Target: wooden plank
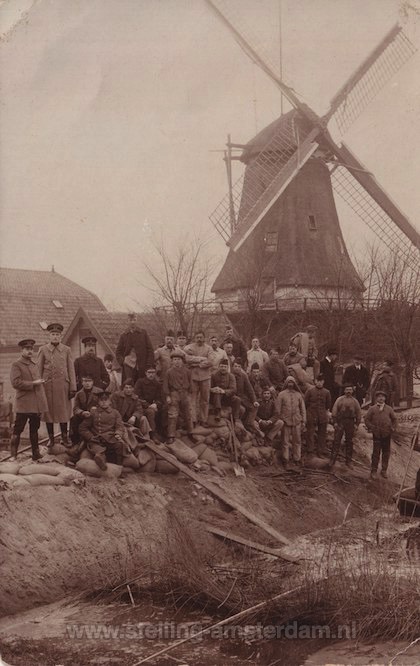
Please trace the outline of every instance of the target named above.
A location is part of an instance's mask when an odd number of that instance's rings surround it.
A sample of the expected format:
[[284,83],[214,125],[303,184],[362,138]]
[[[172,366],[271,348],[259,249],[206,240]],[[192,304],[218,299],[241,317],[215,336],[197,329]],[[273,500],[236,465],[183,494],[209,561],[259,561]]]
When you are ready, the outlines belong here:
[[204,479],[194,472],[188,467],[178,461],[174,461],[174,457],[162,450],[160,446],[151,441],[147,441],[143,443],[155,453],[175,466],[181,471],[229,506],[244,515],[248,520],[262,529],[271,536],[280,542],[286,545],[290,545],[290,540],[280,533],[274,528],[247,509],[217,486],[208,480]]
[[300,560],[291,556],[283,554],[280,549],[275,549],[246,539],[238,535],[217,528],[210,525],[206,525],[206,530],[211,533],[250,548],[276,557],[284,559],[290,562],[296,563]]

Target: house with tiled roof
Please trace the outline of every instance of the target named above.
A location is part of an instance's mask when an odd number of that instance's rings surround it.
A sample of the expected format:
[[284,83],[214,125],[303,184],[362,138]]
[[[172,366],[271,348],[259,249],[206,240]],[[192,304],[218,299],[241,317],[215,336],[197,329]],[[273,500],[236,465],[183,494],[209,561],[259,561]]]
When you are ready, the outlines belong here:
[[0,382],[3,386],[5,398],[14,395],[9,378],[11,364],[19,353],[17,342],[26,337],[35,339],[38,347],[48,341],[47,324],[53,322],[61,322],[66,330],[73,320],[76,313],[81,307],[99,312],[106,312],[106,308],[97,296],[88,290],[53,270],[49,271],[41,271],[6,268],[0,268]]

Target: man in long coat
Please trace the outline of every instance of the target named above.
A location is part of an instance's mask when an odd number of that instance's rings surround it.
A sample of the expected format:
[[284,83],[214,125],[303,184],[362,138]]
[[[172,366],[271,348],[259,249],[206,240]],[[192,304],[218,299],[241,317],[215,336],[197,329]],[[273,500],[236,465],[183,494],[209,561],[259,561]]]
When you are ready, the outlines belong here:
[[83,338],[82,341],[85,347],[85,353],[80,357],[76,358],[74,363],[76,378],[77,389],[79,392],[82,388],[82,377],[89,374],[93,379],[93,385],[102,390],[106,389],[110,382],[110,378],[104,364],[103,360],[96,355],[96,347],[97,337],[90,335]]
[[61,434],[63,443],[67,446],[69,444],[67,434],[68,423],[72,414],[71,401],[76,392],[76,380],[72,355],[69,347],[61,343],[63,327],[61,324],[51,324],[46,328],[50,335],[50,342],[40,347],[37,360],[41,376],[45,382],[45,391],[48,404],[48,412],[43,418],[46,422],[47,429],[50,442],[49,446],[54,446],[54,423],[60,423]]
[[141,377],[145,376],[145,370],[147,366],[154,363],[154,353],[151,341],[145,329],[139,328],[136,324],[136,315],[131,313],[128,317],[129,327],[120,337],[116,350],[116,358],[122,369],[122,381],[129,378],[133,379],[134,383]]
[[41,414],[47,411],[48,406],[44,388],[44,381],[41,377],[37,365],[32,359],[35,341],[31,339],[25,339],[18,343],[21,349],[21,358],[12,364],[10,377],[12,386],[16,391],[16,416],[11,443],[11,459],[16,459],[21,435],[29,419],[30,438],[32,453],[32,459],[36,460],[41,457],[38,444],[38,433]]
[[345,368],[343,379],[343,384],[352,384],[354,388],[354,396],[358,401],[361,407],[370,385],[370,375],[368,370],[362,363],[361,356],[356,354],[354,357],[354,362]]

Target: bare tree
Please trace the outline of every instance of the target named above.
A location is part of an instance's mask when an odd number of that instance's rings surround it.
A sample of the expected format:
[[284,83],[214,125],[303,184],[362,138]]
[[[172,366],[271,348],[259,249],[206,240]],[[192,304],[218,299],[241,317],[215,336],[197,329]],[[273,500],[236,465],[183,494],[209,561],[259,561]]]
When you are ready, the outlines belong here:
[[155,301],[154,311],[162,326],[171,326],[178,327],[188,334],[192,333],[197,320],[205,308],[209,297],[209,286],[214,270],[214,264],[208,257],[206,251],[206,243],[198,238],[190,240],[181,240],[178,246],[172,249],[161,238],[152,242],[153,250],[153,255],[151,259],[142,263],[150,279],[149,283],[141,283],[154,297]]

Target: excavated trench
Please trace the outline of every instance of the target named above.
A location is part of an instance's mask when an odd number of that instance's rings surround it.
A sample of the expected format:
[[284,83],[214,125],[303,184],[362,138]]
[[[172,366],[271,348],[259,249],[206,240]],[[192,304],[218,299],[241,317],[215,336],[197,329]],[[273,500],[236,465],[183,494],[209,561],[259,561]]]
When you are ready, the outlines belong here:
[[[216,567],[234,570],[243,557],[254,572],[272,570],[273,583],[282,578],[286,586],[309,567],[312,575],[325,576],[324,561],[332,543],[347,542],[355,560],[367,540],[373,546],[378,539],[383,547],[391,540],[390,560],[418,570],[419,541],[410,525],[398,524],[390,499],[397,488],[396,479],[370,484],[364,465],[347,477],[343,466],[334,479],[315,471],[281,474],[275,469],[255,469],[244,479],[228,478],[217,481],[222,488],[293,541],[285,551],[302,558],[300,566],[218,540],[204,529],[209,523],[270,547],[278,547],[271,537],[184,476],[134,475],[116,482],[89,479],[86,486],[22,488],[0,493],[0,561],[3,573],[0,585],[0,648],[4,662],[13,666],[86,666],[96,664],[131,666],[199,627],[210,625],[231,614],[226,607],[198,602],[180,603],[180,596],[162,592],[161,577],[165,575],[169,538],[175,526],[186,525],[198,552],[207,553]],[[254,634],[252,616],[249,628],[238,635],[199,637],[149,662],[159,666],[175,664],[224,666],[228,664],[274,664],[373,663],[385,663],[400,650],[404,653],[392,663],[420,664],[418,644],[407,649],[407,641],[369,645],[356,643],[352,634],[345,640],[315,636],[296,637],[296,626],[280,639]],[[230,572],[225,584],[224,595],[232,601],[239,584]],[[393,457],[396,474],[403,468],[404,455],[398,450],[400,461]],[[124,595],[116,597],[108,592],[123,585]]]

